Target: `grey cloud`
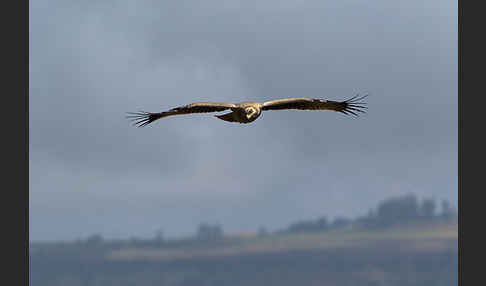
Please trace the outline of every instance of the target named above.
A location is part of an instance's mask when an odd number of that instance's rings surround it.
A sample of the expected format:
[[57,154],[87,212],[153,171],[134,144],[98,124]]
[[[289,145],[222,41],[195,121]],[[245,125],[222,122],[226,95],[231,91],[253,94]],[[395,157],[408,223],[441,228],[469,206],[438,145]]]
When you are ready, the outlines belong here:
[[[221,221],[228,230],[244,230],[264,224],[274,228],[297,219],[317,215],[358,215],[386,197],[410,192],[456,202],[457,168],[457,6],[451,2],[390,1],[337,1],[275,1],[36,1],[30,7],[30,82],[31,232],[33,239],[73,238],[99,231],[110,236],[126,236],[140,233],[148,235],[157,224],[165,226],[169,234],[188,233],[201,221]],[[231,125],[204,114],[169,118],[142,129],[133,128],[124,117],[126,111],[158,111],[199,100],[235,102],[297,96],[307,96],[341,100],[357,93],[368,93],[369,113],[356,119],[328,112],[269,111],[251,125]]]

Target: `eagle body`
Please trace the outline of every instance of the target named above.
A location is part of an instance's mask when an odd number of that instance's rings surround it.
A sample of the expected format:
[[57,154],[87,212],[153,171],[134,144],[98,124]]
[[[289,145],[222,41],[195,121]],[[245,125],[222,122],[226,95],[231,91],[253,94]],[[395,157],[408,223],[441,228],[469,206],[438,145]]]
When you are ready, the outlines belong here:
[[256,102],[245,102],[238,104],[237,103],[235,108],[231,108],[232,112],[221,115],[216,115],[216,117],[222,120],[230,122],[247,123],[253,122],[255,120],[261,115],[261,104]]
[[229,122],[250,123],[256,120],[261,115],[262,111],[291,109],[298,110],[329,110],[339,112],[348,115],[359,115],[356,113],[364,113],[363,109],[366,109],[366,103],[360,101],[368,95],[359,97],[358,95],[345,101],[335,101],[322,99],[304,98],[289,98],[267,101],[262,103],[258,102],[244,102],[236,104],[217,102],[198,102],[187,105],[174,108],[166,111],[155,113],[141,111],[141,112],[130,113],[127,117],[133,121],[135,125],[142,127],[156,120],[170,116],[197,113],[203,113],[229,111],[228,113],[220,115],[214,115],[219,119]]

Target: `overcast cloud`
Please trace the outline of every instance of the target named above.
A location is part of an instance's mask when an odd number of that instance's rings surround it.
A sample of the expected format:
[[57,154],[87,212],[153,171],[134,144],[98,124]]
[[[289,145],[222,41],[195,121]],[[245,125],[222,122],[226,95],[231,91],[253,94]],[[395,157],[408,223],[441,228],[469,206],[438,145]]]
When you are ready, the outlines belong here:
[[[382,199],[414,192],[419,198],[445,199],[457,205],[457,1],[363,1],[359,0],[327,1],[286,0],[282,1],[80,1],[38,0],[30,3],[30,240],[75,239],[98,233],[108,238],[149,237],[160,227],[169,237],[193,233],[200,222],[220,223],[227,232],[253,231],[262,225],[273,231],[297,220],[327,215],[330,219],[340,215],[351,217],[364,214]],[[285,97],[301,96],[339,100],[347,99],[357,93],[370,93],[368,113],[356,119],[332,112],[268,111],[252,124],[244,125],[227,123],[208,115],[193,115],[167,118],[144,128],[133,128],[124,117],[126,111],[160,111],[196,101],[239,102],[249,100],[262,101]]]

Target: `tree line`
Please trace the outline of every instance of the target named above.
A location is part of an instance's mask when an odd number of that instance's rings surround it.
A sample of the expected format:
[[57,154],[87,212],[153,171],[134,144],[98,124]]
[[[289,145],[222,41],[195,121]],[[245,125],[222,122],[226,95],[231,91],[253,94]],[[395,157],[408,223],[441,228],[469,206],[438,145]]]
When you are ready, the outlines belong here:
[[[297,221],[281,229],[271,232],[261,225],[257,232],[257,236],[264,236],[274,234],[297,233],[305,233],[320,232],[345,228],[366,229],[377,229],[423,221],[446,221],[452,219],[457,218],[457,214],[455,210],[448,201],[442,199],[440,212],[435,199],[424,199],[421,203],[413,193],[401,196],[386,199],[378,204],[376,208],[369,210],[367,214],[351,219],[344,217],[338,217],[331,220],[324,216],[313,219]],[[192,242],[216,242],[224,239],[224,234],[223,227],[219,224],[212,224],[204,222],[199,224],[195,234],[186,238],[168,241],[164,236],[162,229],[158,229],[153,240],[154,243],[186,244]],[[90,244],[100,244],[104,241],[100,234],[96,234],[87,238],[84,242]],[[130,241],[135,244],[146,244],[150,241],[133,238]]]
[[387,199],[378,204],[376,208],[370,210],[367,214],[354,219],[350,219],[343,217],[339,217],[330,222],[325,215],[314,220],[305,220],[293,223],[286,228],[278,232],[282,233],[317,232],[348,227],[367,229],[377,229],[423,221],[428,221],[449,220],[457,217],[457,213],[448,201],[442,200],[440,213],[438,210],[435,200],[429,198],[420,202],[414,194],[409,194],[402,196]]

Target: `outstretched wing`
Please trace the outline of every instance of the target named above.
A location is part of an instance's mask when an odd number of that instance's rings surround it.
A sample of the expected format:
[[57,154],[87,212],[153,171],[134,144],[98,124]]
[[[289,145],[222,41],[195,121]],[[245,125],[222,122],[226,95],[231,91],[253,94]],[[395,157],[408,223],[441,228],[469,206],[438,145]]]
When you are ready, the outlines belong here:
[[303,98],[293,98],[281,99],[264,102],[262,105],[262,110],[280,110],[287,109],[310,110],[330,110],[339,112],[343,113],[347,115],[351,114],[357,116],[358,116],[357,112],[361,113],[365,113],[363,109],[367,109],[366,104],[367,103],[360,101],[367,97],[367,95],[363,96],[356,95],[352,98],[341,102],[321,99]]
[[223,111],[229,109],[236,107],[234,104],[227,103],[211,102],[197,102],[191,104],[179,107],[174,108],[164,112],[157,113],[143,112],[145,111],[135,112],[128,112],[127,118],[131,120],[133,124],[139,127],[142,127],[158,119],[174,115],[186,114],[197,113],[203,113]]

